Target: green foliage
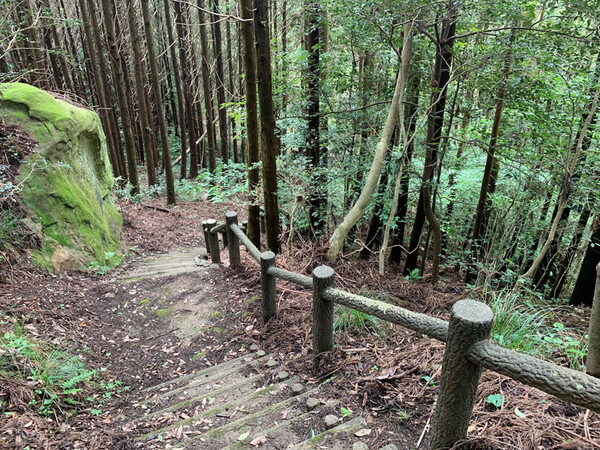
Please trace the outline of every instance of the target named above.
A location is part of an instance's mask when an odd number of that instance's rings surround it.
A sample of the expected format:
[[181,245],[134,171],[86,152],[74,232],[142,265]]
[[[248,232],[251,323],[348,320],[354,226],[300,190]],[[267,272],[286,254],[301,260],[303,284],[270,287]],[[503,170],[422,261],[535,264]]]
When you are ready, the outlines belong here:
[[247,169],[246,165],[237,163],[224,164],[219,160],[215,171],[212,175],[207,169],[203,169],[199,174],[195,182],[191,183],[183,179],[176,188],[181,198],[192,200],[204,196],[214,203],[221,203],[239,194],[243,194],[247,193],[247,186],[246,175]]
[[493,395],[489,395],[486,399],[486,403],[490,404],[494,406],[498,409],[502,407],[505,402],[505,398],[503,395],[499,394],[491,394]]
[[509,349],[515,350],[527,353],[539,353],[537,334],[538,330],[543,326],[544,322],[549,315],[548,308],[540,304],[530,300],[526,301],[520,296],[507,291],[503,291],[494,296],[489,305],[494,313],[495,319],[491,334],[492,340],[498,344]]
[[588,335],[580,336],[569,330],[561,322],[554,322],[552,328],[548,328],[543,332],[538,332],[536,338],[545,353],[558,363],[560,363],[577,370],[584,370],[588,344]]
[[419,273],[421,271],[417,268],[411,270],[408,275],[405,276],[405,279],[409,280],[414,281],[422,279],[422,278]]
[[360,311],[355,310],[351,308],[343,306],[337,306],[333,325],[334,329],[334,332],[345,332],[374,333],[381,337],[385,336],[385,330],[388,325],[376,317]]
[[104,257],[104,263],[100,263],[96,261],[92,261],[92,262],[88,264],[87,268],[91,271],[96,273],[100,275],[103,275],[109,272],[114,266],[114,262],[111,263],[117,256],[116,252],[105,252]]
[[0,377],[7,378],[16,378],[32,386],[34,395],[31,404],[36,405],[41,415],[49,415],[60,412],[67,406],[77,405],[81,403],[81,393],[84,388],[89,385],[97,371],[86,369],[85,365],[77,356],[73,356],[60,349],[40,340],[25,335],[22,323],[14,322],[14,332],[6,332],[0,339]]
[[522,296],[505,291],[503,291],[489,303],[495,315],[495,320],[491,335],[493,341],[506,348],[533,355],[578,370],[584,369],[587,352],[587,335],[582,335],[566,327],[562,323],[554,321],[550,324],[554,307],[545,304],[539,297],[530,293],[526,296]]

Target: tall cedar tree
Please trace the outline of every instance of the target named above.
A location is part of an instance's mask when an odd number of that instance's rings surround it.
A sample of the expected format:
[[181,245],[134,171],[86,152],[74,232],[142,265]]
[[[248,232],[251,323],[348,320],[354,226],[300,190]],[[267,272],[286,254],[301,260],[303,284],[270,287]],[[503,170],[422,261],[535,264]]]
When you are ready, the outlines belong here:
[[[109,0],[101,0],[103,16],[103,20],[109,51],[111,63],[113,79],[115,83],[117,101],[123,136],[125,143],[125,148],[127,159],[128,179],[133,187],[131,193],[134,195],[139,193],[139,182],[137,168],[136,153],[130,112],[126,93],[125,86],[128,81],[125,76],[121,62],[121,55],[117,43],[113,12],[112,6]],[[93,1],[89,1],[90,6],[93,5]]]
[[156,174],[155,170],[152,140],[152,119],[150,111],[150,101],[146,87],[146,70],[140,44],[139,29],[134,2],[134,0],[128,0],[126,5],[129,24],[131,46],[133,51],[133,62],[135,78],[136,95],[139,103],[139,114],[140,118],[144,152],[146,153],[146,162],[148,181],[148,185],[152,186],[157,184]]
[[409,249],[403,273],[407,275],[415,269],[417,264],[419,244],[424,223],[426,217],[434,233],[434,264],[432,270],[432,283],[436,282],[437,276],[436,262],[439,266],[439,260],[441,248],[441,237],[439,221],[432,210],[431,199],[431,186],[438,162],[438,147],[440,142],[444,120],[447,89],[450,78],[450,70],[452,59],[452,50],[456,26],[457,2],[451,1],[447,15],[442,21],[441,33],[435,42],[436,48],[436,56],[432,83],[433,91],[431,97],[426,143],[426,153],[423,174],[416,215],[413,224]]
[[159,78],[160,76],[155,51],[149,6],[147,1],[142,0],[141,2],[145,36],[148,52],[148,57],[150,64],[150,69],[151,83],[155,94],[156,100],[155,105],[161,139],[162,154],[162,158],[165,174],[167,190],[167,204],[175,204],[176,200],[175,195],[174,181],[171,158],[169,149],[166,119],[164,112],[162,94]]
[[180,129],[181,154],[180,179],[186,178],[187,168],[187,140],[185,122],[184,94],[182,85],[180,67],[177,59],[174,35],[169,5],[171,0],[163,0],[168,43],[172,64],[172,69],[175,82],[175,86],[177,99],[177,109],[178,121]]
[[[216,89],[217,97],[217,104],[219,123],[219,131],[222,162],[227,163],[229,158],[228,143],[227,120],[227,115],[225,95],[223,60],[222,49],[221,22],[219,17],[216,14],[213,23],[213,30],[214,44],[213,48],[215,56]],[[218,15],[219,11],[218,0],[212,0],[212,7],[214,12]]]
[[206,114],[206,131],[208,139],[208,167],[210,173],[214,173],[216,169],[216,140],[214,126],[214,115],[210,83],[209,45],[206,28],[207,24],[205,17],[203,0],[198,0],[198,16],[200,24],[200,29],[202,64],[202,86],[203,90]]
[[270,49],[269,26],[267,7],[267,0],[255,0],[254,19],[254,27],[256,43],[258,91],[258,97],[260,112],[261,138],[260,140],[262,160],[263,190],[265,213],[265,227],[267,248],[275,253],[280,253],[279,233],[280,229],[279,216],[276,159],[277,153],[277,142],[275,134],[275,127],[272,86],[271,49]]
[[306,151],[308,162],[312,167],[313,178],[311,192],[309,198],[309,219],[312,232],[317,233],[322,232],[326,223],[324,219],[326,199],[326,195],[321,191],[326,184],[319,174],[322,169],[322,161],[320,137],[320,128],[321,124],[320,115],[320,54],[321,40],[320,36],[321,18],[321,7],[318,1],[308,0],[305,5],[307,30],[306,44],[308,52],[307,97],[307,126],[308,124]]
[[249,239],[260,249],[260,209],[258,203],[258,192],[260,181],[260,177],[258,165],[260,161],[256,83],[256,50],[254,44],[254,34],[253,23],[248,19],[252,19],[252,0],[239,0],[240,15],[243,19],[240,24],[240,31],[243,48],[242,56],[244,65],[244,73],[246,109],[246,125],[248,178],[249,188],[248,225],[247,231]]

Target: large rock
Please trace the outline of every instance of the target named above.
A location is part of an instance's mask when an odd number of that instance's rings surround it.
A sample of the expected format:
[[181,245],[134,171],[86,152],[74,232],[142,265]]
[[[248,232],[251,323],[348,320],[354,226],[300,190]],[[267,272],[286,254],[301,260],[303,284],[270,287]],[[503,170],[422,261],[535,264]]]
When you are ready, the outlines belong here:
[[110,167],[105,138],[98,115],[92,111],[74,106],[30,85],[20,83],[0,84],[0,118],[8,124],[15,124],[38,142],[35,153],[24,160],[19,171],[19,178],[22,188],[19,194],[34,223],[41,225],[43,247],[34,253],[34,261],[51,270],[81,269],[92,264],[98,267],[113,266],[122,259],[121,244],[122,218],[112,202],[110,192],[114,182]]

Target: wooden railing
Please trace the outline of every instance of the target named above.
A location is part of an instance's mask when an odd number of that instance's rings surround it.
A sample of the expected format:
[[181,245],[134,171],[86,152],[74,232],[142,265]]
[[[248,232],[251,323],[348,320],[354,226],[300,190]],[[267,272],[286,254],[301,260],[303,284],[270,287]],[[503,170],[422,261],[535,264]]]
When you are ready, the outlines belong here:
[[275,254],[269,251],[261,253],[244,233],[238,224],[236,212],[228,211],[226,215],[226,222],[218,224],[214,220],[203,222],[207,245],[212,261],[220,263],[220,253],[217,233],[223,233],[224,243],[228,247],[230,264],[235,266],[240,264],[239,242],[245,245],[249,252],[260,264],[262,280],[262,313],[264,323],[276,314],[276,279],[280,278],[313,290],[313,351],[315,355],[333,349],[333,320],[335,303],[343,305],[415,331],[446,343],[442,364],[440,390],[435,409],[431,432],[430,447],[435,449],[450,447],[460,440],[465,439],[476,396],[480,376],[484,368],[497,372],[562,399],[600,413],[600,380],[581,372],[563,367],[492,344],[489,340],[494,318],[491,309],[483,303],[472,300],[459,300],[453,305],[449,322],[405,309],[400,307],[333,288],[336,273],[330,266],[315,267],[312,278],[277,267],[275,263]]

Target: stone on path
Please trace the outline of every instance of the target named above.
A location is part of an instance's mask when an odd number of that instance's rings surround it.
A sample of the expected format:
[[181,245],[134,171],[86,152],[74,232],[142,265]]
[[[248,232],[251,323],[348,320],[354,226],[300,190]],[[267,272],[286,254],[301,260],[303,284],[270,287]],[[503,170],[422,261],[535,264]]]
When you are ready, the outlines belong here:
[[321,404],[320,400],[319,400],[315,398],[309,398],[306,400],[306,404],[309,411],[311,411]]
[[368,445],[362,442],[355,442],[352,447],[352,450],[369,450],[368,447]]
[[339,419],[337,416],[333,415],[326,415],[324,419],[326,429],[330,429],[334,427],[339,423]]
[[278,379],[282,381],[288,378],[289,377],[289,373],[285,371],[280,371],[277,376]]
[[292,387],[292,392],[294,395],[298,395],[302,393],[304,390],[304,386],[300,383],[295,383]]

